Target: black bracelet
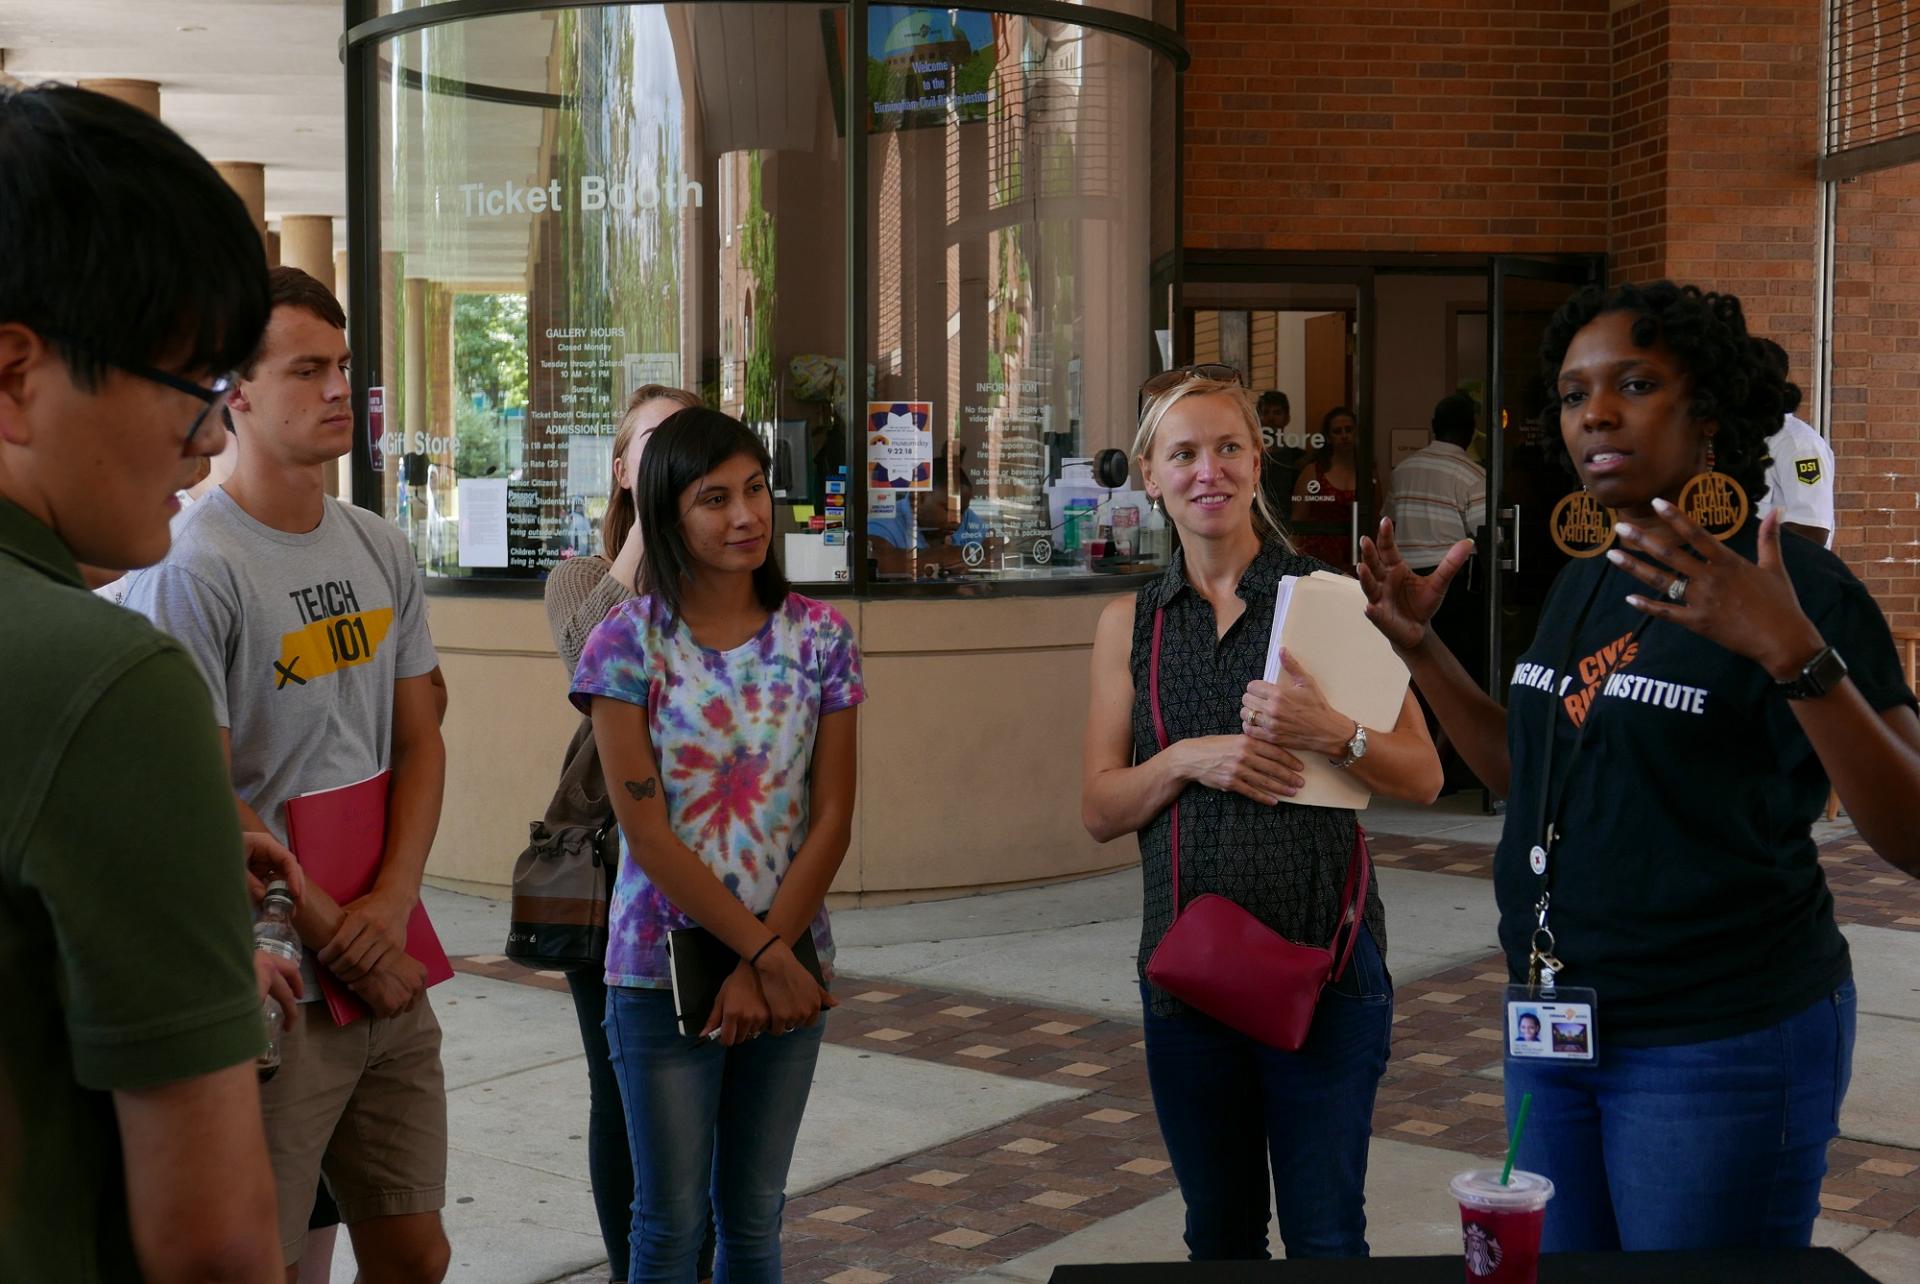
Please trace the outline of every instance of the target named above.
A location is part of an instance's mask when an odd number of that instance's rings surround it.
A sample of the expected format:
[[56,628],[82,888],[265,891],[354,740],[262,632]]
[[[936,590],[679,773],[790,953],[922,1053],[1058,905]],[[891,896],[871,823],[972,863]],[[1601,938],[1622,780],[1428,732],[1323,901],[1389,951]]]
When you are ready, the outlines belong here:
[[775,934],[748,960],[750,966],[756,966],[759,958],[767,952],[771,947],[782,939],[779,935]]

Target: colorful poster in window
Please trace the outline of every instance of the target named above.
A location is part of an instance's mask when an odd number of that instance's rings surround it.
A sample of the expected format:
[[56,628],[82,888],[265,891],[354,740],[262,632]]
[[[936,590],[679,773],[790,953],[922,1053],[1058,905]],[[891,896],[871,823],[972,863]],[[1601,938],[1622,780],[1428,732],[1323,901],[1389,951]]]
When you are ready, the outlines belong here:
[[996,54],[991,15],[976,11],[879,5],[870,8],[867,69],[870,103],[870,130],[877,131],[985,121],[988,116]]
[[932,487],[933,442],[932,421],[933,404],[929,401],[883,402],[873,401],[867,404],[867,453],[870,489],[930,491]]
[[385,387],[375,386],[367,390],[367,410],[366,419],[370,456],[370,468],[376,472],[384,472],[387,427],[386,422]]
[[[867,51],[854,65],[866,74],[868,105],[866,127],[869,133],[987,121],[993,99],[997,49],[993,14],[978,11],[876,4],[869,9]],[[821,10],[837,124],[842,135],[843,70],[846,47],[845,11],[839,7]]]

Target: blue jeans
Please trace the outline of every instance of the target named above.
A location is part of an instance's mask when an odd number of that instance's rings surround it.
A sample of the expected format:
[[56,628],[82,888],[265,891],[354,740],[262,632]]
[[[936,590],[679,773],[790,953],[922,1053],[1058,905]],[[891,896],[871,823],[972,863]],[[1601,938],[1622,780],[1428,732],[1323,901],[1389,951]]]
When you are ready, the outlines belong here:
[[1306,1043],[1296,1054],[1277,1051],[1194,1011],[1169,1019],[1145,1010],[1146,1060],[1158,1120],[1187,1209],[1185,1239],[1191,1261],[1268,1259],[1269,1163],[1282,1243],[1289,1258],[1366,1256],[1365,1181],[1375,1092],[1389,1058],[1393,985],[1371,933],[1362,931],[1346,974],[1323,993]]
[[625,1106],[636,1192],[630,1240],[630,1280],[638,1284],[690,1284],[712,1204],[717,1222],[716,1284],[780,1284],[780,1238],[786,1179],[824,1032],[824,1021],[784,1036],[764,1036],[729,1049],[709,1040],[679,1035],[670,991],[610,987],[605,1026],[611,1060]]
[[1543,1238],[1545,1252],[1673,1250],[1752,1246],[1804,1247],[1809,1244],[1830,1142],[1835,1136],[1850,1077],[1856,1022],[1856,994],[1852,981],[1776,1026],[1700,1043],[1648,1048],[1607,1045],[1604,1004],[1599,1012],[1600,1051],[1596,1065],[1584,1067],[1505,1061],[1508,1128],[1526,1091],[1534,1098],[1515,1164],[1553,1179],[1557,1190],[1547,1209]]
[[599,967],[584,967],[566,974],[582,1038],[589,1081],[588,1166],[595,1208],[613,1282],[628,1280],[628,1240],[634,1192],[633,1169],[619,1087],[610,1061],[604,1024],[607,990]]

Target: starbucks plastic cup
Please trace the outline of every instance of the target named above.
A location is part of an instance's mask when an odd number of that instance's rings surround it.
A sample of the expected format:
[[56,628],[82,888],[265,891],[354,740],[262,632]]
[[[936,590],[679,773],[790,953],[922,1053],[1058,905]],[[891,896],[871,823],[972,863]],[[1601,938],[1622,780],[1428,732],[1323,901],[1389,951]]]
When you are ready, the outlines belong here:
[[1502,1185],[1498,1168],[1464,1171],[1453,1178],[1449,1186],[1460,1205],[1466,1277],[1469,1284],[1536,1284],[1540,1241],[1546,1206],[1554,1193],[1554,1184],[1542,1175],[1514,1170],[1507,1185]]

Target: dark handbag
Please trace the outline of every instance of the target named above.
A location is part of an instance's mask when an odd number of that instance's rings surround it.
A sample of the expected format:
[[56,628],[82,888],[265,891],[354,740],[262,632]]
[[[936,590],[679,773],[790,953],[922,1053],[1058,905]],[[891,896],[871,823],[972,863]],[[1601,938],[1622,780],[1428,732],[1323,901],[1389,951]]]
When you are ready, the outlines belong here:
[[[1363,903],[1370,876],[1370,861],[1364,832],[1358,826],[1334,936],[1325,948],[1291,942],[1232,900],[1216,894],[1201,894],[1183,907],[1180,900],[1180,814],[1177,800],[1172,806],[1171,838],[1174,920],[1148,960],[1147,981],[1191,1007],[1264,1044],[1286,1052],[1297,1052],[1307,1039],[1318,1000],[1327,983],[1343,974],[1361,928]],[[1157,743],[1162,750],[1169,745],[1158,696],[1163,613],[1156,612],[1149,675],[1150,706]],[[1352,925],[1336,962],[1332,947],[1350,918]]]
[[608,939],[608,903],[617,873],[620,836],[599,764],[591,720],[583,718],[567,749],[559,784],[543,819],[530,824],[529,843],[515,862],[507,958],[536,969],[568,971],[603,965]]

